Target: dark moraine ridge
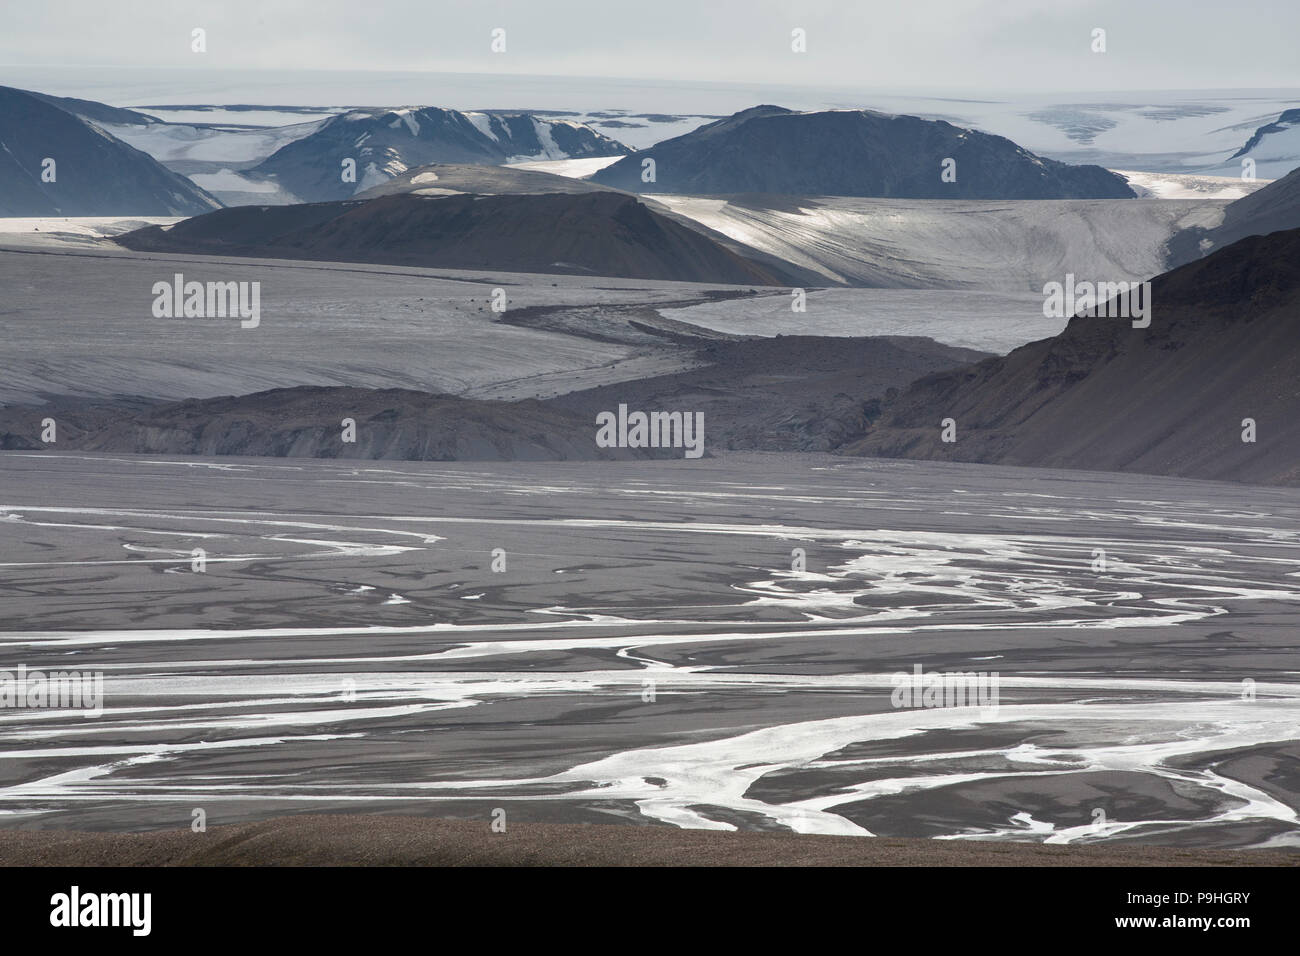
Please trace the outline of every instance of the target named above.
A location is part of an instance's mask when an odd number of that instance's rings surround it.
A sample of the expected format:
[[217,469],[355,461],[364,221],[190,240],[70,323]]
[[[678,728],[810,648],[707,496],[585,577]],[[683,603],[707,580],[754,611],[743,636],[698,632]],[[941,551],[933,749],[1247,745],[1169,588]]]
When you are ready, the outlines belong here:
[[[1006,356],[918,380],[893,400],[860,440],[843,449],[850,454],[1147,473],[1274,484],[1300,484],[1300,229],[1247,239],[1152,280],[1150,327],[1134,328],[1128,318],[1075,317],[1061,334],[1023,346]],[[956,421],[957,441],[942,443],[939,424],[947,417]],[[1256,422],[1256,442],[1243,442],[1243,419]]]
[[631,409],[666,409],[700,411],[705,415],[707,447],[714,450],[830,451],[860,434],[889,390],[901,388],[921,376],[986,358],[987,353],[944,345],[924,337],[860,337],[778,336],[771,338],[711,342],[698,350],[697,356],[710,362],[708,367],[573,392],[547,401],[548,406],[576,412],[589,420],[596,412],[626,404]]
[[[1099,166],[1073,166],[1034,155],[1008,139],[939,121],[860,110],[795,112],[776,106],[757,106],[633,154],[593,174],[592,181],[629,191],[702,195],[752,193],[929,199],[1088,199],[1131,198],[1135,195],[1123,178]],[[956,161],[956,181],[941,180],[942,162],[949,157]],[[644,159],[655,160],[655,182],[641,182]]]
[[[64,400],[48,406],[0,408],[0,449],[43,449],[105,451],[128,453],[407,460],[546,461],[650,457],[666,453],[627,449],[605,449],[595,446],[595,426],[586,419],[532,401],[510,402],[481,401],[409,390],[302,386],[237,396],[159,403]],[[49,415],[58,421],[58,446],[41,444],[41,420]],[[355,422],[355,442],[344,442],[342,422],[349,417]]]
[[424,196],[407,193],[366,200],[287,206],[238,207],[197,217],[165,229],[153,226],[118,237],[117,242],[134,250],[280,258],[552,274],[567,274],[756,285],[786,285],[780,269],[744,258],[706,236],[646,207],[634,196],[597,190],[586,194]]
[[[705,450],[829,451],[860,432],[886,392],[901,387],[921,375],[967,363],[985,354],[916,337],[840,338],[798,336],[734,341],[700,340],[677,335],[678,344],[697,344],[696,357],[711,363],[705,368],[584,390],[545,401],[491,401],[402,389],[372,389],[336,386],[298,386],[238,396],[165,402],[136,399],[58,398],[46,405],[0,407],[0,450],[37,450],[49,447],[40,442],[42,420],[52,416],[58,424],[58,449],[127,453],[421,460],[589,460],[683,456],[681,449],[604,449],[595,444],[596,414],[627,404],[630,410],[699,412],[705,415]],[[341,442],[342,419],[355,419],[356,442]]]

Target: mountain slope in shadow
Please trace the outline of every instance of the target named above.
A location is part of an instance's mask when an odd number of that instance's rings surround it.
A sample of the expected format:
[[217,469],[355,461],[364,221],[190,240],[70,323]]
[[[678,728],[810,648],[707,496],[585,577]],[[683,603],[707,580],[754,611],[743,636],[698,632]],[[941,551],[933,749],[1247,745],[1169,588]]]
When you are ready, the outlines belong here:
[[1263,235],[1279,231],[1300,228],[1300,167],[1285,176],[1227,205],[1221,223],[1213,228],[1193,227],[1182,230],[1172,236],[1168,242],[1167,265],[1171,268],[1191,262],[1248,236]]
[[[1129,319],[1075,316],[1061,334],[1023,346],[1008,355],[917,380],[888,404],[863,437],[842,449],[848,454],[1149,473],[1274,484],[1300,484],[1300,229],[1247,239],[1152,280],[1150,327],[1134,328]],[[955,422],[956,441],[942,442],[941,421]],[[1244,440],[1248,418],[1254,422],[1254,442]]]
[[[57,105],[41,95],[0,86],[0,216],[154,216],[193,215],[220,208],[221,203],[185,177],[166,169],[149,155],[130,146],[70,110],[85,109],[103,105],[66,99]],[[52,169],[53,181],[45,181],[45,169]]]

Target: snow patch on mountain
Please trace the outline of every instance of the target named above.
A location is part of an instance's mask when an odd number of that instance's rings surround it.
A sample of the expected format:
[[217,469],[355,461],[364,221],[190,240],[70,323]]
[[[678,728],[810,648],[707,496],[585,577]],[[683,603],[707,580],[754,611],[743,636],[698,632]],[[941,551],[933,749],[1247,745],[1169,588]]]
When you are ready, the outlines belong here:
[[526,160],[512,161],[508,165],[513,168],[549,173],[575,179],[582,179],[623,158],[622,156],[609,156],[574,159],[544,160]]
[[393,121],[389,124],[390,128],[397,128],[400,124],[404,123],[412,136],[419,137],[420,126],[411,109],[400,109],[391,111],[391,115],[395,117]]
[[390,159],[382,164],[373,162],[367,163],[364,168],[364,172],[357,185],[358,192],[385,182],[406,171],[408,167],[396,159]]
[[465,115],[480,133],[489,138],[495,142],[499,142],[499,137],[492,127],[492,118],[488,114],[477,112],[466,112]]
[[551,160],[567,158],[567,154],[557,146],[552,136],[549,124],[532,116],[531,120],[539,141],[543,148],[540,156]]

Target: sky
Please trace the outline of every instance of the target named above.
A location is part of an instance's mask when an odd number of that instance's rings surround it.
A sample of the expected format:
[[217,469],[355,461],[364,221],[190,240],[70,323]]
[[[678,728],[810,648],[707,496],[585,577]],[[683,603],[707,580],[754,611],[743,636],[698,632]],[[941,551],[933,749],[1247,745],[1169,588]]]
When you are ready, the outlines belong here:
[[[1213,0],[808,0],[475,0],[456,3],[419,0],[49,0],[6,3],[0,22],[0,66],[122,66],[167,68],[381,70],[524,74],[920,89],[1063,90],[1207,89],[1300,87],[1300,1],[1262,0],[1245,5]],[[194,28],[206,30],[206,53],[191,51]],[[806,31],[806,53],[791,50],[794,29]],[[505,30],[505,52],[492,52],[492,30]],[[1093,30],[1105,29],[1106,52],[1093,52]]]

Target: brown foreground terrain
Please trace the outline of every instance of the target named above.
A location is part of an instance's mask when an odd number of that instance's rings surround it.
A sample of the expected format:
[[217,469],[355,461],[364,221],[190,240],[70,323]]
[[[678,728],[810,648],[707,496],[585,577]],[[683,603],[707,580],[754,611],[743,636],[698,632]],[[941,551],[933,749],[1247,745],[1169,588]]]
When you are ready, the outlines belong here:
[[509,825],[507,833],[492,833],[487,821],[368,815],[300,815],[214,828],[203,834],[180,830],[132,833],[0,830],[0,866],[747,866],[1229,866],[1300,866],[1300,850],[1219,850],[1150,846],[1072,846],[1035,843],[850,837],[806,834],[685,830],[667,827],[533,823]]

